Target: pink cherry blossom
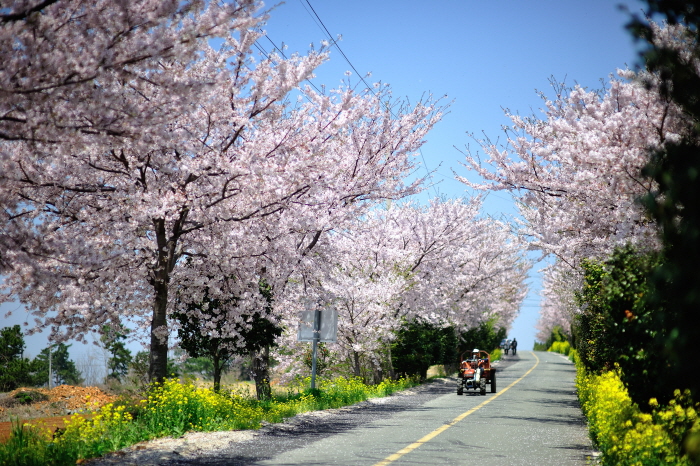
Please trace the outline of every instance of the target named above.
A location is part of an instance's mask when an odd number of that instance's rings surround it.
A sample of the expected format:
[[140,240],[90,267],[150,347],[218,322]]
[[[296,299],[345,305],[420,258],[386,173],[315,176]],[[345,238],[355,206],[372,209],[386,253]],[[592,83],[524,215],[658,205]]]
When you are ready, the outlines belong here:
[[[265,16],[257,13],[259,5],[251,0],[222,6],[153,1],[84,3],[68,0],[47,3],[38,14],[22,1],[9,6],[0,33],[5,61],[0,76],[2,86],[0,136],[6,140],[0,160],[0,200],[4,226],[0,236],[4,299],[16,298],[35,313],[39,327],[52,327],[55,339],[84,338],[87,333],[126,320],[151,332],[151,377],[164,377],[169,333],[168,314],[177,306],[209,297],[237,298],[213,332],[231,333],[249,311],[265,307],[257,285],[263,277],[280,297],[289,278],[325,233],[352,222],[381,200],[400,198],[418,192],[421,179],[407,185],[403,179],[414,170],[413,158],[429,130],[441,117],[441,106],[430,99],[409,106],[392,98],[389,87],[359,92],[344,86],[322,94],[301,84],[326,57],[324,50],[286,59],[274,55],[258,60],[251,49]],[[207,39],[222,36],[224,44],[215,50]],[[302,97],[292,105],[291,93]]]
[[[412,204],[391,205],[385,209],[375,209],[347,229],[334,231],[317,247],[315,257],[289,287],[288,302],[278,304],[291,310],[287,321],[290,328],[296,329],[296,313],[300,310],[295,304],[305,292],[321,297],[338,311],[338,342],[330,348],[338,359],[347,362],[357,376],[369,367],[376,371],[388,368],[388,346],[404,319],[423,318],[439,325],[453,325],[460,330],[466,330],[490,319],[500,327],[510,328],[527,291],[525,280],[529,266],[523,255],[523,246],[503,223],[480,217],[481,198],[468,200],[434,201],[427,206]],[[295,334],[288,334],[279,359],[293,347],[297,354],[302,346],[294,341]],[[293,361],[289,360],[282,366],[289,376]]]
[[[466,166],[478,174],[485,182],[474,183],[461,176],[462,181],[476,188],[510,191],[519,206],[519,234],[531,247],[556,258],[556,264],[545,277],[541,318],[538,326],[540,339],[557,324],[567,328],[575,311],[571,294],[576,288],[579,261],[586,258],[604,258],[617,246],[630,243],[643,250],[659,248],[657,227],[637,201],[654,188],[653,181],[643,176],[642,171],[651,151],[679,138],[688,123],[678,107],[660,94],[658,78],[650,73],[618,69],[617,78],[611,78],[603,90],[593,91],[577,86],[570,88],[557,84],[553,85],[556,97],[551,100],[544,96],[543,116],[524,117],[508,113],[513,125],[506,129],[506,142],[500,146],[487,139],[479,141],[484,154],[466,153]],[[660,26],[653,23],[657,39],[682,50],[687,46],[681,26]]]

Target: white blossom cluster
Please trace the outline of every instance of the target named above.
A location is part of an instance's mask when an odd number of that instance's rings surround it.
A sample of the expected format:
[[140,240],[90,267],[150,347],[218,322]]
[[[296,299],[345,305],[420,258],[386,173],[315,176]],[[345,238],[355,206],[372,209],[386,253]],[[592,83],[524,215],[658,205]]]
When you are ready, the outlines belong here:
[[[480,217],[481,198],[468,200],[433,201],[427,206],[411,204],[392,205],[385,209],[374,209],[350,228],[330,234],[308,265],[308,270],[290,285],[291,303],[279,303],[292,309],[303,293],[323,297],[324,305],[331,305],[339,312],[338,344],[332,346],[335,356],[353,368],[355,374],[359,376],[363,367],[386,368],[387,347],[404,320],[420,318],[438,325],[453,325],[459,330],[467,330],[489,320],[499,327],[509,328],[516,316],[527,291],[525,280],[529,266],[523,255],[523,246],[503,223]],[[304,347],[295,343],[293,334],[289,334],[278,358],[294,373],[294,357],[283,356],[300,352]],[[289,317],[290,327],[295,317]],[[312,272],[322,270],[322,274]]]

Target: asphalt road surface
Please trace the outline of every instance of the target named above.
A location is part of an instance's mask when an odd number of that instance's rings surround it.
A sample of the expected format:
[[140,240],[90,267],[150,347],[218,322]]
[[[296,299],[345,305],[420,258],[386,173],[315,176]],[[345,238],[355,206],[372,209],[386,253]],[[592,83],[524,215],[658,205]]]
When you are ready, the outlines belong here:
[[497,393],[483,396],[467,391],[463,397],[456,394],[457,378],[447,379],[422,386],[412,394],[395,396],[363,403],[359,406],[298,418],[288,423],[266,426],[250,441],[233,443],[225,448],[207,452],[196,458],[184,458],[168,461],[167,465],[256,465],[336,465],[359,466],[456,465],[473,464],[481,466],[534,465],[587,465],[595,455],[576,397],[574,383],[575,367],[562,356],[554,353],[521,351],[517,356],[507,356],[497,372]]

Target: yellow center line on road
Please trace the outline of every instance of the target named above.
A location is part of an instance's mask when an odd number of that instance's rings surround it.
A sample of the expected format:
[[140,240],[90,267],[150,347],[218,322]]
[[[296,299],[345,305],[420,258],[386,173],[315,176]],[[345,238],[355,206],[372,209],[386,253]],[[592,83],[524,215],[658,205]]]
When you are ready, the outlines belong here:
[[534,353],[530,353],[535,357],[536,361],[535,365],[530,368],[525,374],[513,382],[504,389],[478,405],[461,414],[450,422],[440,427],[413,443],[373,465],[374,466],[385,466],[395,461],[433,439],[471,414],[500,396],[523,379],[536,368],[540,361]]

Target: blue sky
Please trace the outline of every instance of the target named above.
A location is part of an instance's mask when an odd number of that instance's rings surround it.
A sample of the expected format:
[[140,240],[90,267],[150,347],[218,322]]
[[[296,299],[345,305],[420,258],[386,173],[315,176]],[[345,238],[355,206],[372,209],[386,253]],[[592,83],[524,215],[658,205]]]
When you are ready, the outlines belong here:
[[[395,96],[415,102],[426,92],[452,102],[449,112],[430,134],[421,152],[428,170],[436,171],[432,180],[438,184],[419,197],[423,201],[437,194],[452,197],[469,196],[465,186],[453,179],[452,169],[464,176],[470,176],[460,164],[464,156],[457,150],[469,145],[473,151],[479,148],[469,134],[495,139],[502,135],[501,126],[509,123],[503,112],[504,107],[521,114],[537,113],[542,104],[536,90],[551,95],[550,78],[595,89],[618,68],[633,67],[638,61],[635,43],[624,27],[630,17],[617,6],[624,3],[632,12],[640,12],[641,4],[635,1],[575,0],[544,1],[510,0],[434,0],[430,2],[411,0],[308,0],[288,0],[273,9],[266,29],[269,39],[278,46],[287,45],[286,53],[306,53],[311,43],[317,46],[329,37],[313,15],[312,6],[332,36],[342,35],[340,47],[359,74],[372,73],[367,82],[382,81],[391,85]],[[518,338],[521,349],[531,349],[534,342],[534,326],[538,313],[540,280],[535,267],[529,281],[531,290],[509,336]],[[330,60],[318,69],[314,84],[332,88],[340,84],[350,66],[338,49],[332,48]],[[514,215],[513,205],[506,193],[488,195],[485,204],[485,214],[500,218]],[[27,316],[16,304],[0,305],[0,327],[24,322]],[[47,345],[44,336],[27,338],[28,353],[34,356]],[[74,359],[89,348],[77,343],[70,349]],[[260,46],[268,52],[273,48],[270,40],[260,39]],[[5,311],[18,310],[9,320],[4,318]],[[349,80],[354,84],[360,81],[355,72]]]

